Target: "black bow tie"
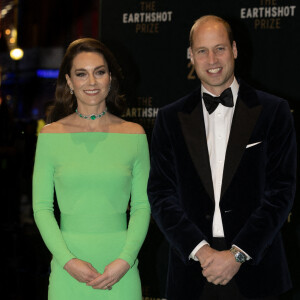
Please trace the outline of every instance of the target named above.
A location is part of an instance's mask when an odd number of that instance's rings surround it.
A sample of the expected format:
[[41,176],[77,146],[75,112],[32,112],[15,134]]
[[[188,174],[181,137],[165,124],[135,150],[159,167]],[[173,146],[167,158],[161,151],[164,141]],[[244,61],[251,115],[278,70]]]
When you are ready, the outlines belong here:
[[205,106],[209,114],[211,114],[216,109],[219,104],[220,103],[225,106],[228,107],[233,107],[234,105],[233,101],[233,97],[232,93],[231,88],[226,88],[219,97],[214,97],[206,93],[203,93],[203,98]]

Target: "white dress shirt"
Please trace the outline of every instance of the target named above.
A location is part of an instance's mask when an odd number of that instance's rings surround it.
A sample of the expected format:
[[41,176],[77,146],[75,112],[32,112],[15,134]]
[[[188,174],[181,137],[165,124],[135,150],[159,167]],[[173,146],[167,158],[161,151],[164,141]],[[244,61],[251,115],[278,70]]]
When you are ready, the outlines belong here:
[[[230,87],[232,91],[233,97],[234,107],[226,107],[221,104],[220,103],[214,112],[210,114],[208,113],[202,98],[202,102],[204,119],[208,149],[213,185],[214,192],[215,208],[212,227],[213,237],[224,237],[224,233],[220,209],[219,204],[222,184],[223,172],[225,157],[229,136],[238,93],[239,85],[235,77]],[[204,239],[196,247],[192,252],[189,257],[195,260],[198,260],[195,255],[198,250],[207,243]],[[201,88],[202,96],[204,92],[214,96],[220,96],[218,95],[214,95],[208,91],[202,86]]]

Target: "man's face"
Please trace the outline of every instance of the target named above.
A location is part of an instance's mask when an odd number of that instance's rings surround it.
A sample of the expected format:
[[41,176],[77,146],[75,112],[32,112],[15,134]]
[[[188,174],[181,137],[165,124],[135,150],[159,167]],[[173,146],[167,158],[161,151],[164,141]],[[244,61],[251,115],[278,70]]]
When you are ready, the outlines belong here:
[[198,25],[195,29],[193,35],[193,45],[191,49],[191,62],[193,63],[196,72],[203,85],[207,90],[216,95],[220,95],[224,90],[230,86],[234,78],[234,61],[237,56],[237,49],[234,41],[232,46],[229,40],[227,31],[222,23],[212,20],[206,22]]

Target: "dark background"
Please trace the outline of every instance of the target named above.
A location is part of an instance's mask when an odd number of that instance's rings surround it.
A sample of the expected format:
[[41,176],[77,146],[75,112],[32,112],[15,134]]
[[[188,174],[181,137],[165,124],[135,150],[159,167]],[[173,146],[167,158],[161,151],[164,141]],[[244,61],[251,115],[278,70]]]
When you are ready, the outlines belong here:
[[[49,0],[0,0],[0,169],[1,233],[3,240],[1,251],[4,267],[2,271],[6,280],[0,282],[5,299],[47,299],[50,254],[43,243],[32,218],[31,203],[31,180],[36,138],[37,121],[44,118],[45,106],[54,99],[55,78],[42,78],[37,75],[37,69],[58,70],[65,48],[73,40],[80,37],[92,37],[102,39],[115,54],[123,70],[125,77],[122,88],[129,106],[124,118],[143,124],[151,143],[151,132],[158,108],[177,99],[198,86],[199,82],[187,57],[188,37],[190,28],[198,17],[207,14],[216,14],[228,20],[233,28],[238,49],[238,58],[236,62],[236,74],[255,87],[287,99],[293,112],[297,136],[300,132],[299,124],[300,116],[298,87],[300,62],[298,53],[300,44],[300,20],[296,0],[248,0],[212,1],[197,0],[174,1],[102,0],[93,1]],[[140,254],[140,271],[145,299],[163,299],[167,264],[168,246],[155,224],[151,222],[149,232]],[[294,207],[282,231],[294,286],[293,290],[285,294],[281,299],[300,299],[300,263],[299,258],[300,238],[299,195],[297,191]],[[151,22],[123,23],[124,13],[130,14],[139,13],[170,13],[165,21],[156,20]],[[241,18],[254,10],[265,9],[282,10],[282,15]],[[23,59],[17,62],[10,59],[9,50],[17,46],[25,50]],[[10,43],[11,35],[6,34],[6,28],[17,29],[16,43]],[[11,9],[3,16],[3,10],[10,5]]]

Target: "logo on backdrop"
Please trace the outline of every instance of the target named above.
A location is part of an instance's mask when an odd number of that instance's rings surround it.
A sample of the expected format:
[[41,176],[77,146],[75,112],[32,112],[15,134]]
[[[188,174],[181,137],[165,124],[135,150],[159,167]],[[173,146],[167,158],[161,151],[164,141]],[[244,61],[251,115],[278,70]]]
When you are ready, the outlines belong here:
[[296,5],[292,5],[294,4],[283,6],[278,4],[279,0],[259,0],[258,6],[255,7],[241,8],[240,13],[240,19],[252,19],[253,23],[254,29],[266,29],[270,30],[282,28],[285,18],[290,18],[295,17],[296,11]]
[[122,24],[135,24],[135,32],[138,34],[155,34],[159,33],[161,23],[171,22],[173,13],[172,11],[158,11],[158,5],[159,1],[140,1],[139,4],[138,11],[132,12],[124,12],[122,16]]
[[152,129],[154,125],[155,119],[157,115],[158,111],[158,107],[153,107],[152,101],[152,97],[150,96],[139,96],[141,97],[137,97],[137,105],[134,107],[129,107],[126,111],[122,117],[129,119],[134,122],[138,123],[142,125],[146,131]]

